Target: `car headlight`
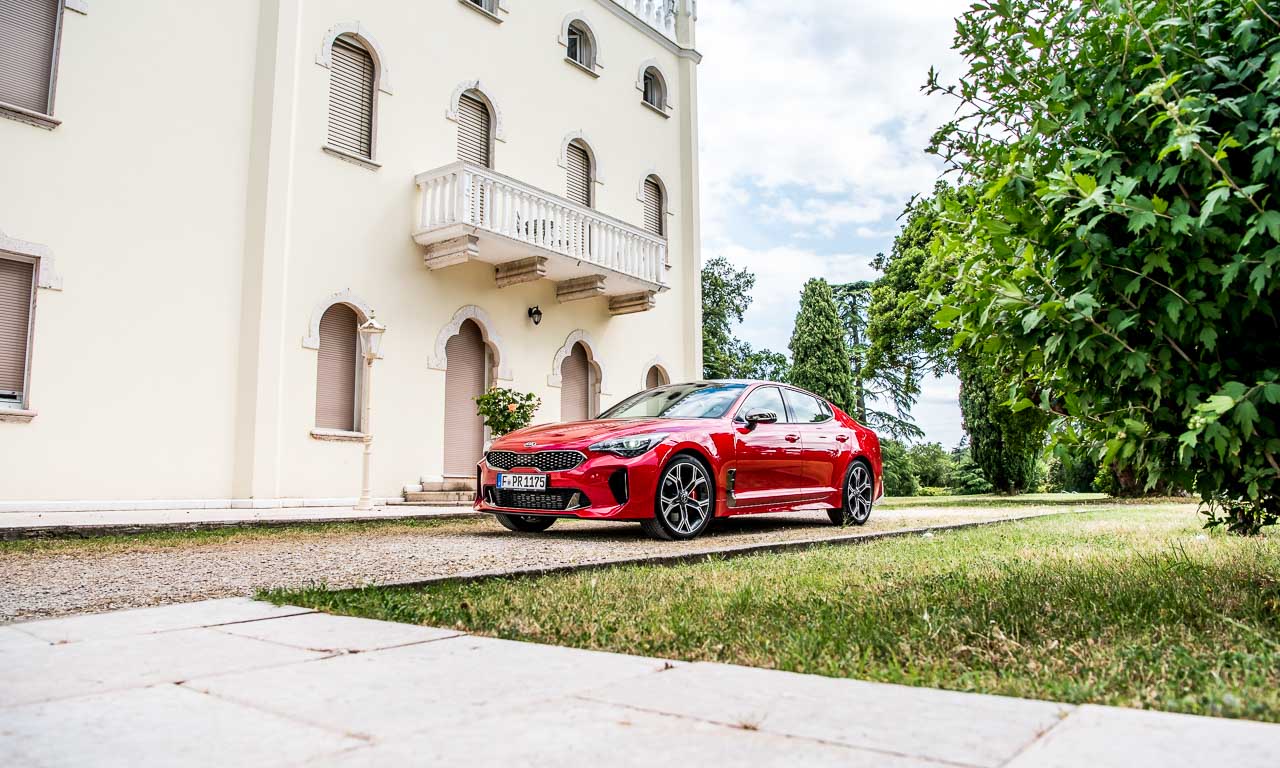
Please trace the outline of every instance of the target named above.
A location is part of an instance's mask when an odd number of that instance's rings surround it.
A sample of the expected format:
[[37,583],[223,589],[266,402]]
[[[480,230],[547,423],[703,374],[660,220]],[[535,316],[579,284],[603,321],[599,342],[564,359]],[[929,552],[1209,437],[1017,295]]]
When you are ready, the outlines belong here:
[[666,433],[632,435],[607,439],[589,446],[589,450],[596,452],[609,453],[628,458],[636,457],[652,449],[668,437]]

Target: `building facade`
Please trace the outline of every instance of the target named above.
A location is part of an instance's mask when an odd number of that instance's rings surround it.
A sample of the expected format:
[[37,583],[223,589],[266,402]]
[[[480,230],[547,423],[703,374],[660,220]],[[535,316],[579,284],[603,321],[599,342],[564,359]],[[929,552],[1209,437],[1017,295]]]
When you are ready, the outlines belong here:
[[[486,438],[472,399],[494,384],[540,396],[537,423],[586,417],[647,385],[696,377],[701,371],[695,21],[694,0],[226,0],[216,3],[0,0],[0,208],[0,509],[350,504],[359,491],[366,397],[372,409],[374,497],[383,499],[471,477]],[[358,327],[373,317],[386,327],[368,393],[363,391]]]

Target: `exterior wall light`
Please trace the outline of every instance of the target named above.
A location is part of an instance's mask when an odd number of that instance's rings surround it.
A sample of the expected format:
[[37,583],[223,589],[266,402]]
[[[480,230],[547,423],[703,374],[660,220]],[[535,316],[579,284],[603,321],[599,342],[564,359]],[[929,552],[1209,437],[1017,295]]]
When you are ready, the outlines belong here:
[[528,309],[527,314],[535,326],[539,325],[543,317],[543,313],[538,306],[533,306]]
[[358,329],[364,361],[362,387],[362,416],[359,428],[364,435],[363,441],[364,445],[362,461],[362,486],[360,496],[355,506],[356,510],[365,511],[373,509],[371,494],[371,459],[372,451],[371,416],[371,376],[373,363],[378,357],[382,336],[387,328],[371,316]]

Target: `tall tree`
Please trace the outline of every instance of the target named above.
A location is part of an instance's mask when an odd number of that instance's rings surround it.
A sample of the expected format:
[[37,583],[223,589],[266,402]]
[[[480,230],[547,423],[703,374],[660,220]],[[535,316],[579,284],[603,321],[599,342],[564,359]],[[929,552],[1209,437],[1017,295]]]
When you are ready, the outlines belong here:
[[1026,409],[1016,412],[1009,407],[1010,391],[1007,378],[989,363],[966,355],[960,355],[958,362],[961,383],[960,404],[966,432],[969,436],[971,458],[997,493],[1006,494],[1022,493],[1033,488],[1036,463],[1044,451],[1049,415],[1036,409]]
[[[875,283],[870,280],[833,285],[832,290],[845,331],[853,380],[853,403],[851,413],[856,419],[881,432],[886,432],[899,439],[919,439],[925,433],[911,420],[910,411],[916,400],[905,372],[885,365],[873,369],[869,364],[870,336],[868,332],[870,303]],[[893,409],[878,407],[883,404]]]
[[1083,425],[1087,441],[1102,444],[1106,463],[1134,468],[1150,487],[1162,481],[1198,489],[1211,523],[1249,534],[1280,519],[1280,196],[1280,51],[1280,23],[1274,2],[1127,0],[1004,0],[977,4],[957,21],[956,47],[969,63],[959,85],[945,85],[931,72],[929,89],[958,99],[957,119],[937,131],[932,149],[967,181],[965,225],[942,238],[940,250],[953,254],[960,279],[938,315],[963,347],[995,358],[1000,367],[1025,372],[1020,406],[1058,412]]
[[823,396],[846,411],[853,410],[853,380],[848,349],[845,340],[845,331],[829,284],[821,278],[811,278],[804,286],[790,344],[792,364],[788,379],[791,383]]
[[745,269],[735,269],[724,257],[715,257],[705,264],[702,271],[703,339],[704,378],[742,378],[784,380],[788,369],[785,355],[765,349],[756,350],[733,334],[734,325],[741,322],[751,302],[750,292],[755,283],[755,276]]

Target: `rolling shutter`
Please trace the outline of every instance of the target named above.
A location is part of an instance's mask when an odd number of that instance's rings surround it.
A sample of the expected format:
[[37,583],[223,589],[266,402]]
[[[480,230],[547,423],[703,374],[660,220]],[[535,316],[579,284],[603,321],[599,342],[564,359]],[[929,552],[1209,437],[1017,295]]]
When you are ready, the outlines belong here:
[[576,142],[571,142],[567,148],[566,154],[567,176],[567,196],[569,200],[587,207],[591,207],[591,164],[589,156],[585,148]]
[[490,167],[490,116],[487,106],[480,100],[468,94],[464,94],[459,98],[458,113],[458,159],[486,167]]
[[326,310],[321,319],[319,336],[320,340],[317,375],[316,412],[316,428],[355,431],[357,360],[358,356],[357,317],[354,311],[346,304],[334,304]]
[[344,35],[333,42],[331,58],[328,127],[328,142],[331,146],[365,158],[372,158],[374,83],[374,64],[371,56],[363,47]]
[[0,101],[44,114],[51,113],[51,92],[61,4],[56,0],[0,0]]
[[657,182],[652,179],[646,179],[644,183],[644,230],[661,237],[664,233],[663,198],[661,188]]
[[453,477],[474,477],[483,449],[483,420],[478,414],[478,406],[474,399],[485,392],[486,348],[479,327],[471,321],[464,321],[457,334],[448,340],[446,347],[446,374],[444,440],[444,474]]
[[0,406],[23,406],[31,327],[30,324],[35,264],[0,258]]
[[589,362],[585,350],[581,344],[575,344],[571,352],[561,364],[561,421],[568,422],[585,420],[590,418]]

